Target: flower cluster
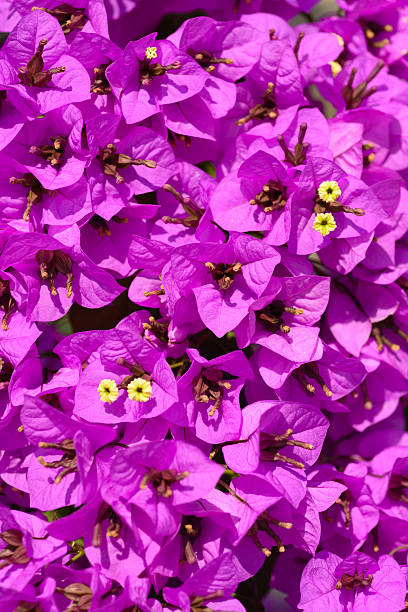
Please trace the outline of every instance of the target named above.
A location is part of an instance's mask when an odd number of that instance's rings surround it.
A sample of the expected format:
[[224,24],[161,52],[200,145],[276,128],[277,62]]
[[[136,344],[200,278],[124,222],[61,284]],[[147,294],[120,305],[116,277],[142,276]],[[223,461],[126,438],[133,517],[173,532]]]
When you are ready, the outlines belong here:
[[316,0],[177,0],[126,0],[6,0],[2,23],[5,41],[0,51],[0,525],[1,612],[200,612],[222,610],[274,610],[399,612],[407,604],[408,494],[408,436],[405,432],[408,385],[408,8],[405,0],[339,0],[338,10],[317,20]]

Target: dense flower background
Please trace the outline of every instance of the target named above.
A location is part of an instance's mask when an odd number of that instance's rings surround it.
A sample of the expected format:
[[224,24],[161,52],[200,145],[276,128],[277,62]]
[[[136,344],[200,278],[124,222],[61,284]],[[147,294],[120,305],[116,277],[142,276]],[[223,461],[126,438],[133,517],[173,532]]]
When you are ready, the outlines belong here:
[[316,5],[316,0],[101,0],[2,0],[0,67],[0,551],[0,612],[322,611],[397,612],[405,609],[408,572],[408,435],[406,431],[408,383],[408,4],[407,0],[339,0],[338,5]]

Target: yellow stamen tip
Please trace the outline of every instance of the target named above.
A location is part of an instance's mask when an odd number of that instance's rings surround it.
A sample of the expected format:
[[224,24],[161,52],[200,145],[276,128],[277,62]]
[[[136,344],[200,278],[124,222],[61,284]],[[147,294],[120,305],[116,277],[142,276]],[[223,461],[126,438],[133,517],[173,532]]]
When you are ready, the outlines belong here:
[[318,213],[313,223],[313,228],[323,236],[325,236],[336,229],[337,225],[332,214],[333,213]]
[[117,385],[115,381],[111,379],[102,379],[97,389],[100,397],[100,400],[105,403],[113,403],[118,398],[119,392]]
[[332,202],[336,201],[341,194],[341,189],[336,181],[323,181],[318,188],[318,194],[320,199],[325,202]]
[[136,378],[130,382],[127,388],[129,399],[141,402],[147,402],[151,398],[152,394],[152,390],[151,383],[143,378]]
[[145,57],[150,60],[152,59],[156,59],[157,57],[157,47],[147,47],[145,53]]

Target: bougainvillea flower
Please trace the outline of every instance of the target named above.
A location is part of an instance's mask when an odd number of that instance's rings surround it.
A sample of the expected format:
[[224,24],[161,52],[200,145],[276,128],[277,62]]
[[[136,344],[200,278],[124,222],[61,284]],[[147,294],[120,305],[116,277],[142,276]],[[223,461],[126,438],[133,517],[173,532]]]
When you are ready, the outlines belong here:
[[226,553],[213,561],[190,578],[186,580],[183,586],[178,588],[166,588],[163,593],[166,600],[172,605],[176,605],[184,612],[196,608],[203,608],[208,605],[215,610],[229,610],[239,612],[243,612],[245,608],[239,601],[231,597],[235,590],[237,582],[236,572],[232,557]]
[[[320,412],[305,404],[273,402],[257,402],[246,407],[243,412],[243,426],[241,434],[241,438],[244,442],[224,447],[226,461],[231,468],[238,472],[247,473],[257,470],[261,461],[264,470],[273,472],[275,466],[273,462],[281,462],[290,469],[293,467],[301,469],[312,464],[317,460],[328,424],[326,419]],[[285,449],[283,453],[279,451]]]
[[103,423],[116,423],[126,421],[135,421],[144,417],[154,417],[166,411],[177,399],[177,389],[173,374],[165,359],[165,355],[143,339],[140,334],[141,322],[139,328],[135,324],[128,329],[116,329],[106,333],[106,338],[99,348],[99,353],[85,369],[80,379],[76,393],[76,405],[74,411],[77,416],[90,422]]
[[25,436],[35,445],[36,449],[27,462],[27,488],[33,505],[43,510],[51,510],[69,504],[80,505],[85,497],[87,478],[94,479],[93,455],[90,462],[86,450],[92,453],[112,441],[115,437],[114,431],[102,426],[78,423],[51,406],[42,399],[33,397],[26,400],[20,416]]
[[332,477],[347,487],[326,511],[322,525],[322,540],[327,548],[332,550],[339,546],[344,550],[351,552],[357,550],[367,538],[369,533],[377,526],[379,519],[379,511],[367,483],[367,466],[350,462],[346,467],[343,473],[332,473]]
[[59,24],[54,18],[43,11],[36,10],[22,18],[8,38],[7,43],[2,51],[4,59],[0,61],[1,84],[17,108],[23,109],[31,118],[72,103],[90,99],[90,81],[86,71],[79,61],[69,55],[69,48]]
[[[63,32],[67,36],[72,33],[77,33],[81,31],[87,32],[95,32],[103,36],[108,37],[108,27],[106,9],[102,0],[73,0],[72,4],[68,3],[55,4],[54,0],[42,0],[41,7],[37,7],[34,0],[13,0],[13,6],[22,16],[35,9],[43,11],[58,20]],[[68,42],[72,42],[72,37],[70,37]]]
[[41,118],[29,122],[21,132],[7,148],[5,154],[18,160],[21,165],[25,166],[26,172],[34,175],[46,190],[54,191],[80,181],[84,171],[86,161],[81,149],[81,134],[83,126],[83,121],[81,113],[75,105],[69,105],[48,113],[46,122]]
[[105,113],[87,121],[87,134],[90,150],[94,158],[86,170],[87,178],[90,186],[93,209],[97,214],[107,219],[118,213],[120,209],[129,204],[133,195],[152,191],[164,184],[171,174],[171,165],[174,159],[170,146],[161,138],[147,128],[137,127],[126,131],[126,135],[116,134],[120,118],[116,115]]
[[[225,442],[239,439],[242,425],[242,415],[239,403],[239,394],[246,378],[252,378],[252,372],[248,362],[242,352],[235,351],[223,356],[210,360],[206,360],[194,349],[190,349],[186,352],[191,362],[190,369],[178,380],[179,399],[183,404],[172,407],[167,415],[170,421],[195,428],[196,437],[213,444]],[[229,375],[239,378],[231,379]]]
[[[161,257],[171,256],[169,272],[162,277],[165,294],[170,303],[174,304],[183,296],[187,296],[193,292],[202,321],[219,337],[232,330],[246,315],[249,307],[264,290],[274,269],[280,258],[274,248],[248,236],[233,234],[226,244],[202,243],[187,245],[176,249],[157,243],[157,257],[161,253]],[[134,266],[143,267],[146,263],[144,252],[149,250],[149,241],[135,237],[130,256]],[[151,240],[151,249],[155,246]]]
[[3,588],[24,588],[40,568],[46,563],[50,563],[61,556],[65,551],[66,547],[62,542],[51,536],[46,531],[47,521],[37,516],[16,510],[12,510],[2,507],[0,512],[2,548],[0,552],[0,572]]
[[[359,386],[365,378],[367,371],[362,363],[356,358],[345,357],[343,353],[323,343],[323,353],[321,359],[308,363],[299,365],[293,370],[282,386],[275,390],[279,398],[291,401],[301,401],[320,400],[321,406],[334,411],[348,411],[348,409],[335,404],[334,400],[343,398]],[[278,370],[283,367],[276,356],[277,362],[276,366]]]
[[256,231],[271,230],[267,240],[271,244],[283,244],[288,240],[291,224],[291,206],[293,190],[293,182],[281,163],[275,158],[260,150],[243,163],[237,173],[230,174],[222,180],[217,187],[211,199],[211,208],[215,221],[228,230],[241,231]]
[[[3,212],[5,220],[12,226],[22,232],[32,230],[41,232],[45,225],[64,225],[79,221],[88,215],[92,211],[90,192],[87,182],[83,174],[84,164],[79,161],[79,168],[71,181],[67,176],[72,176],[70,170],[62,175],[61,184],[59,184],[57,173],[42,172],[29,166],[24,165],[1,152],[1,166],[0,181],[4,195],[2,199],[4,206]],[[52,187],[53,183],[57,185],[57,190]],[[41,175],[41,180],[35,175]],[[45,179],[44,184],[40,181]]]
[[208,75],[191,56],[179,50],[169,41],[156,40],[156,36],[152,34],[133,42],[128,43],[121,57],[110,65],[106,71],[106,76],[115,95],[121,103],[123,115],[127,123],[132,124],[143,120],[159,112],[162,105],[173,104],[191,97],[201,91]]
[[350,610],[368,609],[379,610],[385,607],[392,612],[398,612],[404,604],[405,594],[405,578],[396,561],[391,557],[384,555],[376,561],[364,553],[358,552],[343,560],[338,555],[325,551],[321,551],[307,565],[301,579],[301,600],[299,604],[300,609],[315,612],[329,608],[329,609],[340,612],[344,610],[346,605]]
[[[140,443],[117,454],[111,468],[110,476],[102,488],[103,496],[130,527],[140,524],[151,531],[152,537],[161,539],[173,535],[178,531],[182,516],[177,509],[179,505],[204,497],[214,488],[223,472],[223,468],[210,460],[199,449],[181,441],[167,440],[156,442]],[[132,509],[139,509],[136,513]]]
[[288,40],[281,41],[272,39],[264,43],[259,61],[251,70],[248,76],[249,86],[240,88],[241,95],[238,99],[238,111],[240,115],[236,122],[239,127],[246,126],[253,127],[257,122],[262,121],[273,124],[279,117],[281,112],[294,107],[294,110],[305,101],[302,91],[302,86],[299,68],[293,47]]
[[239,22],[218,22],[207,17],[197,17],[187,21],[172,35],[168,39],[191,57],[207,72],[205,86],[200,95],[208,105],[214,118],[223,117],[235,105],[235,87],[234,82],[245,76],[251,69],[259,58],[260,48],[256,33],[250,26]]
[[[335,164],[321,158],[309,159],[299,181],[298,192],[293,201],[293,213],[292,232],[289,243],[296,252],[304,254],[316,251],[326,246],[333,240],[338,238],[351,239],[366,236],[371,233],[387,214],[383,207],[382,203],[364,183],[353,177],[345,175]],[[325,235],[312,228],[315,218],[318,213],[332,213],[336,226],[331,234]],[[331,201],[322,200],[318,193],[318,187],[326,181],[336,183],[341,191],[341,196]]]
[[[279,358],[293,362],[306,362],[312,359],[320,359],[322,352],[321,340],[317,337],[320,329],[309,324],[315,322],[328,297],[328,282],[323,280],[317,285],[306,277],[296,277],[292,279],[284,279],[272,278],[263,295],[250,306],[248,314],[236,329],[237,344],[242,348],[248,346],[251,342],[259,344],[278,354]],[[307,296],[309,292],[312,296],[316,290],[320,293],[321,302],[317,301],[311,306]],[[298,307],[301,301],[307,308]],[[301,320],[305,309],[305,321]]]
[[110,303],[120,292],[120,288],[109,274],[92,263],[77,246],[68,248],[49,236],[33,232],[29,234],[21,234],[9,240],[0,257],[0,267],[8,272],[12,294],[19,294],[21,303],[26,310],[27,317],[36,320],[55,320],[61,317],[70,307],[74,299],[86,307],[100,307]]

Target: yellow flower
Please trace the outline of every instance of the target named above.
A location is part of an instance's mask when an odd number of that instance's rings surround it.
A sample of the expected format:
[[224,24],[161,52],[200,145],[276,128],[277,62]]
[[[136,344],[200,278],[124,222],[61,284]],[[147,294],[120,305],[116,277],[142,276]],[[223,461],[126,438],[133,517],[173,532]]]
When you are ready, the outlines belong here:
[[324,181],[319,185],[318,190],[318,194],[320,199],[325,202],[332,202],[336,201],[341,194],[340,187],[336,181]]
[[157,47],[147,47],[145,53],[145,57],[150,60],[152,59],[156,59],[157,57]]
[[341,64],[336,61],[330,61],[329,64],[331,67],[331,69],[333,77],[335,77],[341,72],[342,68]]
[[337,226],[332,213],[318,213],[313,223],[313,228],[317,231],[324,236],[328,235],[330,232],[335,230]]
[[111,379],[102,379],[97,389],[100,396],[102,402],[110,403],[115,402],[119,394],[119,391],[115,381]]
[[136,378],[130,382],[127,388],[129,399],[144,402],[148,401],[152,395],[152,389],[151,385],[149,381],[142,378]]

